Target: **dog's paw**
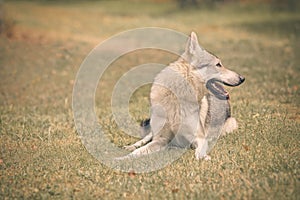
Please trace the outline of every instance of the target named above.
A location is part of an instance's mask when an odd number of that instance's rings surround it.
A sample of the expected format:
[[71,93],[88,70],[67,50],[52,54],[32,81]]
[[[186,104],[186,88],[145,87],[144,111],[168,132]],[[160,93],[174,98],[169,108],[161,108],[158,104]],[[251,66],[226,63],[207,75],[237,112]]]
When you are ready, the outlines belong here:
[[208,143],[206,139],[198,139],[200,138],[196,139],[195,143],[196,147],[195,152],[195,156],[197,160],[204,159],[209,155],[207,155],[208,149]]
[[128,151],[133,151],[137,149],[134,145],[127,145],[129,146],[124,146],[124,149]]
[[222,136],[224,136],[229,133],[233,132],[234,130],[238,129],[238,124],[235,118],[231,117],[227,119],[223,127],[222,134]]
[[196,153],[195,152],[195,156],[197,160],[202,160],[202,159],[206,161],[212,160],[210,159],[212,158],[208,155],[204,154],[204,155]]
[[211,157],[209,155],[205,155],[204,158],[205,161],[207,161],[211,160]]
[[197,160],[202,160],[200,159],[209,160],[212,158],[205,153],[207,152],[202,150],[204,149],[199,149],[198,147],[195,151],[195,156]]

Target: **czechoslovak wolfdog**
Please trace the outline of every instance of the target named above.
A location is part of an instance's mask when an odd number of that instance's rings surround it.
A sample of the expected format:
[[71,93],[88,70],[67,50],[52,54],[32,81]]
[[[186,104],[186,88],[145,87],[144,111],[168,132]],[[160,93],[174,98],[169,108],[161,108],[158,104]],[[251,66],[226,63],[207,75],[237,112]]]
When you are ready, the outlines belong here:
[[128,150],[133,151],[128,156],[134,156],[147,154],[167,148],[168,146],[189,147],[195,148],[195,153],[196,159],[204,158],[207,159],[211,158],[207,154],[210,149],[210,142],[215,141],[219,136],[233,131],[238,127],[235,118],[231,117],[229,98],[229,94],[221,84],[234,87],[239,85],[244,82],[245,78],[237,73],[227,69],[223,66],[219,58],[205,50],[199,45],[196,34],[192,32],[187,42],[185,51],[178,60],[168,66],[159,73],[155,78],[151,90],[150,98],[151,104],[151,118],[142,122],[145,134],[143,138],[132,145],[124,147]]

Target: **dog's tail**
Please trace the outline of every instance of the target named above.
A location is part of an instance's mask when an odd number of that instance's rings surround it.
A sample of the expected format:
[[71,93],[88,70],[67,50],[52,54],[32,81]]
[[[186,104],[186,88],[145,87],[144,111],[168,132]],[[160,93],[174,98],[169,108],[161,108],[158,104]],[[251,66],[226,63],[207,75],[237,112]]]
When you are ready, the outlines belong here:
[[142,120],[140,124],[141,128],[141,137],[143,138],[150,133],[151,129],[150,123],[150,119],[148,118],[149,119]]

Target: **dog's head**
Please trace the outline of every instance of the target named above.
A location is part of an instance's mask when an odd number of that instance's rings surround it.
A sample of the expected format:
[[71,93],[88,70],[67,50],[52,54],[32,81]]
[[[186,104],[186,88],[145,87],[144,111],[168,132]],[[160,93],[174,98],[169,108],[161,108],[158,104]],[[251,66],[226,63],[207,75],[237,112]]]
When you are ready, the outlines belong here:
[[192,69],[195,73],[200,75],[205,82],[207,89],[213,94],[220,99],[229,99],[229,94],[220,83],[229,86],[237,86],[244,82],[245,78],[237,73],[233,71],[226,69],[222,64],[220,59],[216,56],[208,52],[200,46],[197,39],[197,35],[193,32],[192,32],[188,40],[184,54],[182,56],[184,60],[190,64]]

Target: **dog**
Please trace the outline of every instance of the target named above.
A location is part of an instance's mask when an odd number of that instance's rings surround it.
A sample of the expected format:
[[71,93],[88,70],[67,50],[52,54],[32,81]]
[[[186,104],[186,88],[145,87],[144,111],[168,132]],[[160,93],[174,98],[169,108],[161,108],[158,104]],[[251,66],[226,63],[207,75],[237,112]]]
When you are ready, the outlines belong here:
[[244,82],[245,78],[237,73],[227,69],[223,66],[219,58],[201,47],[198,42],[197,36],[193,31],[188,39],[184,53],[174,62],[161,71],[155,78],[152,86],[150,95],[151,109],[151,117],[141,123],[144,135],[142,139],[131,145],[124,147],[131,152],[128,156],[135,156],[144,155],[165,149],[171,146],[184,147],[191,147],[195,149],[195,155],[196,159],[211,159],[207,154],[214,143],[220,135],[224,135],[233,131],[238,128],[237,121],[231,115],[229,100],[229,93],[224,89],[223,85],[234,87],[239,85]]

